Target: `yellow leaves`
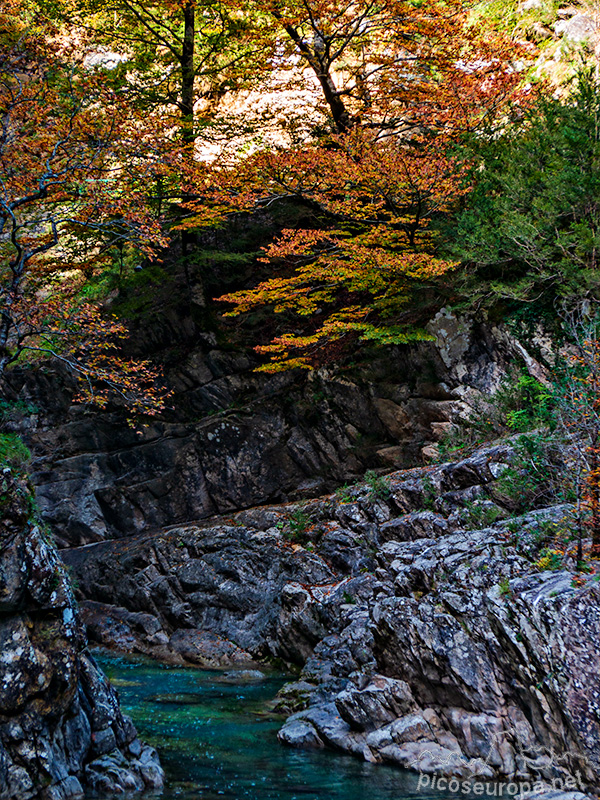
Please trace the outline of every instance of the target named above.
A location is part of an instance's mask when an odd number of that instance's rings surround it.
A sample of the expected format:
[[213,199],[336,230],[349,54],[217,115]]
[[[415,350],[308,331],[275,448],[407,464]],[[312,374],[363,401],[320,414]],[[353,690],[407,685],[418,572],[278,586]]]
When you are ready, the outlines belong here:
[[323,348],[350,335],[385,344],[397,344],[427,336],[421,330],[393,324],[408,309],[414,291],[432,285],[457,265],[436,257],[429,223],[432,216],[448,209],[464,192],[461,172],[452,159],[445,156],[446,141],[417,142],[410,147],[396,140],[379,142],[373,135],[358,128],[346,136],[336,135],[334,148],[307,147],[284,153],[259,153],[247,159],[242,169],[246,183],[254,186],[257,195],[262,180],[270,195],[301,195],[322,210],[324,224],[313,229],[286,229],[265,251],[263,261],[272,264],[276,274],[251,289],[228,294],[218,299],[234,306],[225,316],[236,316],[267,306],[277,314],[291,314],[308,333],[285,334],[256,349],[269,357],[276,366],[264,367],[268,370],[309,365]]

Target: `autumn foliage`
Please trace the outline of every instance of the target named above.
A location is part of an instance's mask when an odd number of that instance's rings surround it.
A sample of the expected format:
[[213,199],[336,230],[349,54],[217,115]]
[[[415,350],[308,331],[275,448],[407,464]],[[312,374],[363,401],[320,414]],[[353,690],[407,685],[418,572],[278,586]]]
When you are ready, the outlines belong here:
[[468,190],[465,159],[457,157],[457,148],[465,136],[490,131],[511,104],[527,102],[519,87],[519,75],[512,65],[518,54],[517,47],[488,33],[484,41],[470,28],[465,8],[457,4],[387,2],[382,4],[313,2],[267,6],[287,37],[288,53],[297,52],[317,78],[330,127],[298,147],[262,150],[229,167],[230,181],[254,192],[257,206],[287,198],[306,205],[313,212],[311,228],[285,231],[264,253],[275,274],[257,286],[220,297],[234,306],[229,315],[243,314],[263,306],[271,307],[293,328],[256,349],[272,358],[265,370],[318,365],[329,343],[350,336],[387,343],[400,343],[428,337],[415,322],[415,299],[425,306],[429,289],[440,284],[456,263],[438,257],[433,222],[453,210]]
[[[0,374],[28,351],[49,351],[74,367],[97,402],[107,402],[100,385],[135,404],[135,387],[154,384],[156,376],[149,367],[119,361],[115,347],[124,330],[82,299],[81,286],[105,268],[115,249],[123,246],[154,259],[178,231],[187,280],[194,231],[223,223],[231,215],[289,201],[306,209],[303,226],[285,230],[263,253],[267,279],[221,297],[227,315],[244,315],[258,308],[271,309],[280,321],[275,339],[256,348],[270,359],[264,370],[314,366],[327,359],[331,344],[360,339],[396,344],[426,337],[420,319],[456,265],[439,255],[435,223],[453,210],[469,190],[465,161],[458,149],[465,136],[491,132],[512,103],[525,103],[515,62],[521,54],[514,44],[469,24],[469,5],[458,2],[388,0],[375,4],[367,0],[265,0],[242,7],[237,0],[155,0],[115,0],[110,6],[92,0],[12,1],[14,8],[3,19],[0,103],[3,111],[0,147],[3,188],[0,210],[3,238]],[[309,127],[267,145],[250,122],[228,132],[219,117],[220,102],[228,93],[272,87],[275,75],[278,88],[311,94]],[[233,134],[248,137],[248,147],[224,147],[218,160],[207,158],[202,146]],[[88,47],[116,49],[116,63],[110,68],[91,66],[81,54]],[[161,403],[151,389],[140,394],[139,408],[149,412]],[[39,28],[19,22],[33,13]]]
[[[162,393],[156,388],[158,375],[148,364],[125,361],[118,356],[116,342],[126,334],[123,325],[102,315],[99,309],[81,301],[80,290],[89,276],[104,266],[111,247],[124,240],[149,256],[167,242],[160,225],[151,213],[146,201],[145,174],[147,161],[141,158],[140,142],[135,133],[135,122],[126,106],[100,76],[82,73],[64,61],[49,43],[2,16],[2,22],[6,27],[0,55],[0,160],[1,180],[0,203],[0,315],[0,378],[8,366],[27,355],[50,354],[68,364],[81,379],[81,397],[103,405],[110,394],[118,394],[134,412],[153,413],[163,405]],[[123,162],[135,155],[139,161],[134,173],[123,169]]]

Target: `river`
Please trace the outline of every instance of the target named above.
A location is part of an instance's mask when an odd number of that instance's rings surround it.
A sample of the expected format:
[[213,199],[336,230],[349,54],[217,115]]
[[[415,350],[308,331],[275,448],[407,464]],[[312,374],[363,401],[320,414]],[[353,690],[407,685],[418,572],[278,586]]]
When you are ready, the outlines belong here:
[[289,677],[272,672],[260,683],[243,683],[220,672],[166,666],[146,660],[96,653],[97,659],[119,691],[123,711],[132,717],[142,738],[157,748],[167,775],[167,786],[162,800],[382,800],[422,800],[457,797],[447,793],[422,793],[416,775],[389,766],[369,764],[348,756],[328,751],[305,751],[290,749],[279,744],[276,735],[283,719],[269,712],[269,703]]

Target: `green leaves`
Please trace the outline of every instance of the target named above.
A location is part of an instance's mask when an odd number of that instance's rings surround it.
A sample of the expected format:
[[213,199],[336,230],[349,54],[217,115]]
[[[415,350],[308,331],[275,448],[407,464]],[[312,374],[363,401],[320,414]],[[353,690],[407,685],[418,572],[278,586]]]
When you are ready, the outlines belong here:
[[590,73],[580,72],[573,95],[567,100],[543,99],[521,119],[506,126],[502,134],[472,144],[477,163],[472,172],[474,190],[467,200],[466,207],[449,233],[451,239],[450,252],[473,266],[466,272],[463,290],[471,301],[484,298],[489,304],[504,299],[551,304],[556,296],[598,295],[599,285],[598,256],[600,244],[600,153],[599,134],[600,102],[597,81]]

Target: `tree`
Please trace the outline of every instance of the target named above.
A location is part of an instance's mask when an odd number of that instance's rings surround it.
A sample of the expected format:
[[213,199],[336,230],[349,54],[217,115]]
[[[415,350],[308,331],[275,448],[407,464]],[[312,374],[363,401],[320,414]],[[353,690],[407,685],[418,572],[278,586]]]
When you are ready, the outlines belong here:
[[399,343],[428,337],[416,324],[416,291],[422,306],[431,308],[431,289],[457,262],[439,257],[432,222],[454,208],[469,188],[464,179],[466,166],[457,158],[456,146],[465,133],[487,129],[515,94],[520,76],[509,65],[515,49],[495,37],[480,41],[457,6],[436,3],[360,2],[343,5],[320,1],[269,5],[268,9],[317,78],[331,122],[329,133],[291,149],[271,149],[256,153],[231,168],[232,184],[254,192],[257,204],[268,204],[284,197],[306,205],[312,212],[312,225],[304,230],[287,230],[265,254],[277,274],[260,285],[219,298],[235,305],[232,316],[264,306],[272,307],[293,329],[256,349],[273,357],[268,370],[316,365],[332,342],[355,337],[387,343]]
[[[218,101],[227,93],[255,80],[259,51],[254,37],[250,35],[245,17],[233,2],[229,5],[219,0],[154,0],[150,3],[139,0],[56,0],[39,5],[39,11],[71,33],[83,35],[83,40],[88,47],[115,47],[118,63],[112,63],[110,70],[114,84],[120,87],[130,103],[138,103],[147,114],[158,113],[163,119],[163,133],[168,136],[169,126],[179,132],[183,146],[193,155],[193,145],[201,130],[214,121]],[[169,116],[168,109],[175,109],[179,119]]]
[[142,170],[124,172],[120,167],[128,146],[135,140],[119,101],[101,79],[66,68],[41,38],[32,37],[5,17],[6,33],[1,44],[0,66],[0,261],[0,382],[8,366],[34,352],[48,353],[68,363],[83,380],[83,396],[103,406],[114,392],[136,411],[155,412],[163,403],[155,385],[157,374],[148,364],[119,359],[117,344],[125,329],[114,320],[104,318],[99,309],[82,301],[80,291],[87,275],[103,266],[111,245],[124,240],[148,254],[164,242],[160,228],[146,205]]
[[582,297],[597,298],[600,282],[598,256],[600,244],[600,86],[593,70],[584,70],[579,73],[571,94],[565,99],[543,97],[517,120],[508,125],[496,137],[473,142],[473,190],[455,224],[445,232],[450,241],[449,256],[459,258],[469,266],[464,274],[463,294],[469,304],[476,302],[490,305],[509,302],[523,306],[531,304],[552,309],[556,298],[573,302]]

